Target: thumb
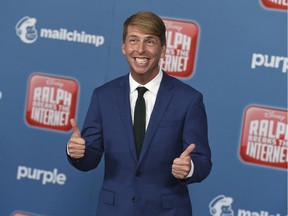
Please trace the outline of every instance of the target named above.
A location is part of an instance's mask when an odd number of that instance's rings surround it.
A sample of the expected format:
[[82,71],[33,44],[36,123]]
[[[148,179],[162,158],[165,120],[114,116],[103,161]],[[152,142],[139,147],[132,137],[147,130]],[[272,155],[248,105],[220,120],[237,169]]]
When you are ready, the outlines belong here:
[[81,138],[81,133],[78,127],[77,123],[75,119],[71,119],[70,122],[71,125],[74,131],[72,135],[73,138]]
[[180,158],[183,158],[189,156],[191,152],[195,149],[196,145],[194,144],[190,144],[186,149],[180,156]]

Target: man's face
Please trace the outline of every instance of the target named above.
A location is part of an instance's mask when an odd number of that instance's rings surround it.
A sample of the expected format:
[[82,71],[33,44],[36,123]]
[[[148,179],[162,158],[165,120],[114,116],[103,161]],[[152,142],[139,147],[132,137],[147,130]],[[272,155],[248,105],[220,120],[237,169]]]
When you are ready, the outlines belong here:
[[122,51],[126,58],[130,67],[130,71],[132,76],[138,83],[145,84],[151,80],[157,75],[159,70],[158,66],[159,60],[165,56],[166,49],[166,45],[162,46],[161,45],[159,37],[153,35],[145,34],[135,25],[130,25],[127,29],[127,35],[125,40],[122,45]]

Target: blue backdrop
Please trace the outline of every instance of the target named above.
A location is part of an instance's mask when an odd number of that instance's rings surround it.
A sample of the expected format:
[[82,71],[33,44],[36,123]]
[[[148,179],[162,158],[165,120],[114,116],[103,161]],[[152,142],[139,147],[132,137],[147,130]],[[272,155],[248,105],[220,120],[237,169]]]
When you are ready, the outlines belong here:
[[[287,46],[287,0],[278,1],[270,0],[233,0],[211,1],[183,0],[179,1],[165,0],[156,0],[135,1],[129,0],[35,1],[10,0],[0,2],[0,23],[1,27],[0,46],[0,120],[1,124],[0,135],[1,150],[0,163],[1,174],[0,181],[0,215],[25,216],[29,215],[70,216],[95,215],[99,192],[103,176],[103,163],[94,171],[83,173],[71,167],[66,158],[65,148],[71,132],[67,119],[74,116],[81,127],[85,116],[93,89],[112,79],[129,72],[127,63],[121,51],[122,33],[122,24],[128,16],[141,10],[151,10],[167,21],[167,28],[175,47],[166,55],[177,60],[177,50],[181,50],[189,65],[194,64],[194,68],[184,72],[179,70],[172,74],[203,93],[207,111],[209,128],[209,138],[212,151],[213,169],[209,177],[202,183],[189,186],[194,216],[217,216],[225,213],[223,202],[230,210],[230,215],[247,216],[287,216],[287,163],[288,159],[287,92],[287,73],[288,69]],[[176,33],[190,39],[194,46],[186,47],[181,43],[176,47]],[[192,24],[198,28],[191,29]],[[176,62],[176,66],[182,66]]]

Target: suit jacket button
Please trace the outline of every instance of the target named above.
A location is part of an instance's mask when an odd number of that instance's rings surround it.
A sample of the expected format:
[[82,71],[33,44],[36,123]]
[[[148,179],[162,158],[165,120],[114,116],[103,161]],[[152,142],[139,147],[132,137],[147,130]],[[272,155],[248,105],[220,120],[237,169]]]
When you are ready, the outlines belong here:
[[141,176],[141,173],[138,169],[136,172],[136,176],[139,177]]
[[132,197],[131,200],[132,203],[135,203],[136,199],[135,197]]

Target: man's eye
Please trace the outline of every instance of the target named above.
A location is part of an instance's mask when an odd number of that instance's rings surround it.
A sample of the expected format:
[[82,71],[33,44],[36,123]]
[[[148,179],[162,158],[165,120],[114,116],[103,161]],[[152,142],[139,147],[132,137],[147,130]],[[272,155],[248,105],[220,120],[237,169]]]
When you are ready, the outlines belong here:
[[149,44],[150,46],[155,44],[155,41],[153,40],[148,40],[147,42],[148,46]]
[[129,42],[132,43],[136,43],[138,41],[135,39],[129,39]]

